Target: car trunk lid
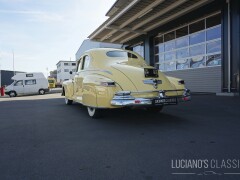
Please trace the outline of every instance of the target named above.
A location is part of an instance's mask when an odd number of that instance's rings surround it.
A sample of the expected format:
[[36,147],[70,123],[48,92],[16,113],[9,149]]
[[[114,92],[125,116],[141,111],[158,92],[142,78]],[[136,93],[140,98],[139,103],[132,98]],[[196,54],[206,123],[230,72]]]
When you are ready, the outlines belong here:
[[167,90],[171,90],[165,95],[171,96],[175,96],[179,94],[175,91],[173,91],[177,89],[176,88],[168,79],[162,72],[158,71],[158,77],[145,77],[144,68],[150,69],[154,69],[150,66],[138,66],[140,67],[129,65],[119,64],[115,64],[111,66],[111,67],[119,71],[129,78],[129,79],[134,85],[139,93],[146,91],[154,91]]

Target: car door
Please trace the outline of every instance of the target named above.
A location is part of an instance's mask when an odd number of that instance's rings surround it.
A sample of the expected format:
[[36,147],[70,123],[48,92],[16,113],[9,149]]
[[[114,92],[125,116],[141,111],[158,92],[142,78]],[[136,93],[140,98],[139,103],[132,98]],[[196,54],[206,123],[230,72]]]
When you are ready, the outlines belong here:
[[15,82],[13,88],[14,92],[15,90],[18,95],[20,94],[24,94],[24,87],[23,80],[19,80]]
[[74,77],[74,96],[79,99],[80,94],[81,96],[80,89],[80,79],[79,75],[81,70],[82,62],[82,58],[80,58],[80,59],[77,66],[77,71]]
[[38,91],[36,81],[36,79],[28,79],[30,80],[25,80],[24,82],[25,86],[24,84],[24,90],[25,94],[31,94],[39,92]]
[[76,94],[78,100],[82,101],[82,85],[84,77],[84,74],[86,74],[86,69],[88,68],[90,61],[90,57],[88,55],[84,55],[80,60],[78,67],[77,72],[74,79],[75,84],[74,85],[75,94]]

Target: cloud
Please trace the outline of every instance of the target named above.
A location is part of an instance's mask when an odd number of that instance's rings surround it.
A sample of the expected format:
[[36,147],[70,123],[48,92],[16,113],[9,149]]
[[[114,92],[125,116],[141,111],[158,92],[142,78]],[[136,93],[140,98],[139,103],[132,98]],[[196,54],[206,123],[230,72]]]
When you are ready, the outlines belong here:
[[64,21],[64,16],[60,15],[60,14],[48,12],[40,11],[35,11],[19,10],[1,10],[0,8],[0,14],[14,14],[27,15],[28,17],[27,21],[34,22],[59,22]]
[[84,39],[98,27],[107,17],[104,16],[107,10],[108,10],[115,0],[102,0],[98,1],[94,0],[72,0],[68,1],[50,0],[44,0],[38,1],[32,0],[0,0],[0,27],[5,27],[0,29],[0,64],[2,69],[12,69],[12,49],[14,49],[15,55],[15,70],[26,71],[40,71],[45,72],[47,66],[50,71],[56,69],[56,63],[61,59],[70,59],[74,60],[75,54]]
[[0,0],[1,3],[20,3],[30,1],[28,0]]

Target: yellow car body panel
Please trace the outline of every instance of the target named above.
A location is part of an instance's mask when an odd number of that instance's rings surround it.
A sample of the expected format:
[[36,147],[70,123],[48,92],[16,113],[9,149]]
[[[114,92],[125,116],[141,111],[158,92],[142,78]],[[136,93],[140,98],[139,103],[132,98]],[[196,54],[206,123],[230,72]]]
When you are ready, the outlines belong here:
[[[155,69],[151,66],[148,66],[143,58],[135,52],[120,49],[102,48],[90,50],[84,53],[77,64],[78,68],[75,77],[71,80],[65,81],[63,84],[63,94],[66,98],[80,103],[86,106],[100,108],[111,108],[124,107],[122,106],[117,106],[113,103],[111,103],[117,93],[124,91],[131,92],[131,96],[135,99],[140,98],[155,98],[159,96],[159,92],[164,91],[164,95],[167,97],[176,97],[183,96],[185,91],[184,83],[178,83],[182,80],[180,79],[165,76],[162,72],[157,70],[158,77],[146,77],[144,69]],[[121,52],[131,56],[129,57],[113,56],[115,52]],[[113,55],[109,55],[108,52],[113,53]]]

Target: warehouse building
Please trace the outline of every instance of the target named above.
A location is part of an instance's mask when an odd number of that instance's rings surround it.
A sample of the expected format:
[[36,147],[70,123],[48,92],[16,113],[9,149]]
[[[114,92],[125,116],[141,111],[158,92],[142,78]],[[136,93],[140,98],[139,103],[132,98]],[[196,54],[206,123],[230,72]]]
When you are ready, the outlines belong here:
[[92,40],[104,42],[124,44],[126,48],[137,52],[145,58],[148,63],[163,71],[166,75],[173,76],[185,79],[187,87],[194,92],[228,93],[230,95],[239,95],[240,47],[240,0],[138,0],[117,0],[106,14],[109,18],[88,37]]
[[9,85],[13,83],[14,82],[11,78],[15,75],[19,73],[23,73],[25,72],[18,71],[4,70],[0,70],[0,87]]

